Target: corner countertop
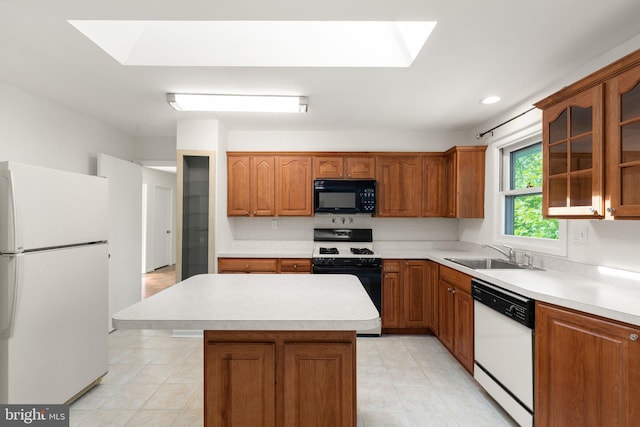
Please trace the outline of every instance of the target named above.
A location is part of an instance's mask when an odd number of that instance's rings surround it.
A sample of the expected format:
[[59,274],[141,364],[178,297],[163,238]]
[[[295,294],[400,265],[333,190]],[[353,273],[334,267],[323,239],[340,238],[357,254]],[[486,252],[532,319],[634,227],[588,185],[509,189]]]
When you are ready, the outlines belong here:
[[[384,259],[420,259],[431,260],[524,296],[538,300],[635,325],[640,326],[640,273],[629,272],[576,263],[577,270],[560,271],[552,263],[540,265],[545,270],[493,270],[471,269],[448,260],[445,258],[457,258],[500,257],[497,253],[483,249],[478,245],[454,241],[382,241],[374,243],[374,249]],[[290,244],[286,242],[261,242],[261,245],[275,249],[261,255],[254,242],[245,242],[220,254],[219,257],[276,257],[294,257],[311,258],[313,243],[297,242]],[[537,267],[540,261],[535,260]]]
[[120,311],[113,316],[114,327],[121,329],[233,330],[369,330],[380,326],[379,314],[358,279],[350,275],[331,275],[331,281],[326,275],[272,274],[231,275],[204,274],[191,277],[161,292]]

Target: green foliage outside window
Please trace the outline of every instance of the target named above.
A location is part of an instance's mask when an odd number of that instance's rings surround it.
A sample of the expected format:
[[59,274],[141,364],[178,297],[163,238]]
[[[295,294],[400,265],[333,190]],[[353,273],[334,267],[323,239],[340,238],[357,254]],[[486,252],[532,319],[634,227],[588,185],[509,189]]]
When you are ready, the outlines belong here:
[[[558,239],[558,221],[554,219],[543,219],[542,214],[542,194],[538,191],[530,194],[510,195],[506,197],[507,218],[506,225],[506,234],[517,236],[551,239]],[[542,186],[542,157],[541,144],[539,143],[524,148],[511,153],[511,169],[510,190],[517,190]]]

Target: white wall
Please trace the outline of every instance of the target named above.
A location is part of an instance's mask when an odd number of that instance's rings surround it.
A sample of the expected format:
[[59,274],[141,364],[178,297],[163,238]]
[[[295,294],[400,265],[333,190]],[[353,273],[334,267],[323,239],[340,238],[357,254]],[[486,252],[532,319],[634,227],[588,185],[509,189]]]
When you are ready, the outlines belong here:
[[47,100],[29,94],[13,86],[0,82],[0,91],[3,95],[0,99],[0,159],[88,174],[96,174],[96,155],[100,152],[131,161],[133,149],[131,138],[82,114],[71,111]]
[[[590,220],[567,220],[567,242],[566,259],[575,262],[639,271],[638,252],[640,237],[640,220],[616,221]],[[496,146],[507,140],[515,139],[536,129],[541,130],[541,111],[535,110],[485,136],[482,141],[489,146],[486,154],[485,209],[485,220],[461,220],[459,226],[459,240],[477,243],[494,242],[500,225],[500,207],[498,198],[499,150]],[[537,101],[597,70],[633,51],[640,48],[640,35],[599,58],[585,65],[561,81],[550,84],[547,90],[534,96],[529,100],[507,114],[497,118],[474,130],[473,134],[468,135],[467,139],[527,110]],[[585,229],[588,237],[587,243],[573,243],[572,237],[577,229]]]

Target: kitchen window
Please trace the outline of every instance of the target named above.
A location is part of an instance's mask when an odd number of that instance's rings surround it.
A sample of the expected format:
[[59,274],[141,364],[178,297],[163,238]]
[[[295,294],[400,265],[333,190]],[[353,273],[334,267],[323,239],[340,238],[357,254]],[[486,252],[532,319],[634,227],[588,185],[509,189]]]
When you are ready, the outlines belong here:
[[505,244],[512,244],[520,248],[557,253],[562,251],[564,222],[556,219],[545,219],[542,215],[542,149],[541,136],[537,134],[523,140],[505,145],[500,149],[501,165],[500,199],[502,214],[501,228],[498,239]]

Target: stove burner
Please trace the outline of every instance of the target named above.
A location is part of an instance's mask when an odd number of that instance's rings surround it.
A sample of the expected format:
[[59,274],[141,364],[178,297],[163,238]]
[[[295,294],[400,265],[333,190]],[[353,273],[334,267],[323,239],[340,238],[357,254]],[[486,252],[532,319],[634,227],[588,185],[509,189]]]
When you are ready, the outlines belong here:
[[334,247],[330,248],[321,247],[319,250],[319,253],[322,254],[339,254],[339,253],[338,249]]
[[367,248],[351,248],[351,252],[352,254],[361,255],[373,255],[374,253],[373,251]]

